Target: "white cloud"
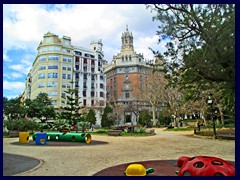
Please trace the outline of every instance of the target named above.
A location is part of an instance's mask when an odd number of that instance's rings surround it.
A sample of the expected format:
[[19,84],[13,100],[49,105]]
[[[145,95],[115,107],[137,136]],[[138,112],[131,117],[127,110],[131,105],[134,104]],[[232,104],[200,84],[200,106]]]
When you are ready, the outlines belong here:
[[16,71],[22,72],[26,69],[25,68],[24,66],[20,64],[15,64],[17,65],[13,65],[9,66],[10,68]]
[[12,58],[11,60],[4,52],[3,55],[3,60],[6,62],[12,62]]
[[11,77],[15,78],[13,79],[20,78],[24,77],[23,74],[17,73],[18,72],[14,72],[10,73],[11,75]]
[[3,81],[3,90],[7,90],[15,92],[22,93],[25,87],[25,83],[23,82],[15,82]]

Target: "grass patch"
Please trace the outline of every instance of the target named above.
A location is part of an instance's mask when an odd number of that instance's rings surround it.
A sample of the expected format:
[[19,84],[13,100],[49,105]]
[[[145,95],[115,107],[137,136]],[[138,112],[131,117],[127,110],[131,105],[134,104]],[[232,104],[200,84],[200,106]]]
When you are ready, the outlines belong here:
[[169,128],[171,129],[166,128],[165,131],[191,131],[192,130],[193,132],[194,128],[195,127],[178,127],[180,128],[175,127],[173,128]]
[[121,136],[149,136],[152,134],[148,133],[128,133],[123,131],[120,135]]

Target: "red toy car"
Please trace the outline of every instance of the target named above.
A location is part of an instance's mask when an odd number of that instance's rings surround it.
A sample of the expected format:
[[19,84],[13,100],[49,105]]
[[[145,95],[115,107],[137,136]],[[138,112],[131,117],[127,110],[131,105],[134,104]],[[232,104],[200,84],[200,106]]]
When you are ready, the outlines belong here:
[[224,160],[216,157],[203,156],[199,156],[191,157],[183,156],[179,158],[177,162],[177,165],[181,166],[181,167],[178,173],[178,176],[235,176],[235,166]]

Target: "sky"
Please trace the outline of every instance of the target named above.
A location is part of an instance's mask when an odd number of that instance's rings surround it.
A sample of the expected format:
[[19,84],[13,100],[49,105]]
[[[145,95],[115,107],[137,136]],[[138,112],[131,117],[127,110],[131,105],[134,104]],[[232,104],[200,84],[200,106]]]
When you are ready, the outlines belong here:
[[143,53],[145,59],[152,59],[153,55],[149,48],[163,52],[165,48],[164,42],[158,43],[158,36],[155,34],[158,29],[159,22],[152,21],[152,18],[155,14],[148,9],[144,4],[72,4],[12,4],[4,4],[3,7],[3,97],[7,97],[8,99],[15,98],[22,94],[24,90],[26,77],[34,61],[37,54],[37,48],[44,35],[48,32],[54,33],[60,37],[67,36],[71,37],[72,45],[84,47],[90,49],[90,42],[94,40],[102,40],[105,59],[111,63],[113,56],[120,52],[121,46],[121,35],[126,29],[127,24],[130,32],[132,32],[134,40],[134,50],[138,53]]

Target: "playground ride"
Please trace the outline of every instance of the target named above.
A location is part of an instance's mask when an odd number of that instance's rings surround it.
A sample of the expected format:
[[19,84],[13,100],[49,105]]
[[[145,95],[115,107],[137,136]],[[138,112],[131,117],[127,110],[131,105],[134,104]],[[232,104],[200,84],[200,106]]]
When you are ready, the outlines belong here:
[[130,164],[127,168],[125,172],[124,170],[124,175],[127,176],[145,176],[150,173],[153,173],[154,171],[154,169],[152,168],[147,168],[147,169],[141,164]]
[[215,157],[203,156],[199,156],[191,157],[183,156],[178,159],[177,164],[180,168],[179,173],[177,170],[176,173],[179,176],[235,176],[235,166],[226,161],[222,159]]
[[[46,139],[47,141],[70,142],[84,142],[88,144],[91,142],[91,135],[88,133],[73,133],[67,132],[69,133],[57,132],[46,132]],[[32,136],[32,139],[35,141],[37,139],[38,133],[34,133]]]
[[19,143],[28,143],[29,141],[29,132],[19,132]]

